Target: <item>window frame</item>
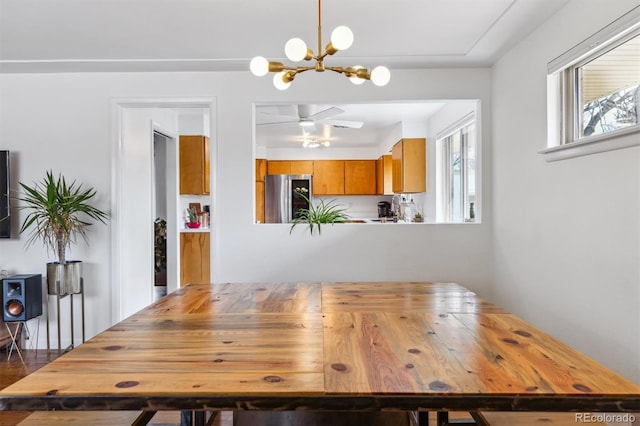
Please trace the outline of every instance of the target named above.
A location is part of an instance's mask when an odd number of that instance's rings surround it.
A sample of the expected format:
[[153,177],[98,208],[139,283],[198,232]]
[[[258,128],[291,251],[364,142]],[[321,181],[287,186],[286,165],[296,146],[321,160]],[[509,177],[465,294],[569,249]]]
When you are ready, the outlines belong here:
[[609,132],[585,137],[577,137],[580,133],[582,107],[578,105],[580,90],[580,67],[592,60],[603,55],[640,34],[640,6],[638,6],[579,44],[548,63],[547,88],[548,133],[547,138],[547,148],[540,151],[545,157],[545,161],[554,161],[634,146],[640,146],[640,138],[634,137],[640,130],[640,123],[635,125]]
[[[438,190],[436,195],[437,217],[437,222],[446,223],[480,223],[480,210],[479,205],[480,193],[479,189],[480,159],[479,126],[475,111],[467,115],[454,123],[436,136],[437,155],[436,178]],[[451,152],[454,135],[458,135],[460,146],[460,180],[462,188],[460,209],[462,213],[462,221],[454,221],[453,214],[454,206],[451,201],[453,188]],[[468,152],[470,136],[473,136],[473,140],[475,152],[475,167],[474,184],[475,190],[474,201],[474,220],[470,220],[470,205],[467,201],[469,197],[469,185],[468,172],[469,156]]]

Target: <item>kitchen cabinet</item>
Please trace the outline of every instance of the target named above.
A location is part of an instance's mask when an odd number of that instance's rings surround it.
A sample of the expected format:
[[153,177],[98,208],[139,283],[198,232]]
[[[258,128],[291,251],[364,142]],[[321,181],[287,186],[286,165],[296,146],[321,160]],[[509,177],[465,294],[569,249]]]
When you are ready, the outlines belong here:
[[345,190],[345,173],[344,160],[318,160],[313,162],[313,175],[312,190],[314,195],[343,195]]
[[264,182],[267,171],[267,159],[256,159],[255,162],[256,173],[255,184],[255,221],[258,223],[264,223],[265,219],[265,212],[264,208],[265,204],[265,192],[264,190],[265,186]]
[[417,193],[426,191],[426,140],[423,138],[403,138],[392,147],[392,185],[394,193]]
[[210,143],[208,137],[199,135],[181,135],[179,138],[180,172],[180,194],[206,195],[210,195]]
[[313,174],[313,161],[309,160],[272,160],[267,162],[267,174]]
[[344,195],[376,195],[376,160],[344,160]]
[[180,235],[180,282],[182,286],[189,283],[208,283],[211,281],[210,274],[210,232],[182,232]]
[[392,176],[392,155],[382,155],[376,162],[376,195],[393,195]]

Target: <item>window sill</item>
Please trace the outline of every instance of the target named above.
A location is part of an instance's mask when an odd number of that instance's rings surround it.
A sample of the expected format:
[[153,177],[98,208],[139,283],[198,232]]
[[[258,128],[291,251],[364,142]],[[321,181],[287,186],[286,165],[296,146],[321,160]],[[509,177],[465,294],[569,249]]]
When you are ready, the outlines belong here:
[[601,135],[585,138],[579,141],[552,147],[539,151],[544,157],[545,161],[551,162],[573,158],[598,153],[610,151],[637,146],[640,146],[640,138],[638,134],[640,129],[636,126],[630,128],[621,130],[614,135],[610,134]]

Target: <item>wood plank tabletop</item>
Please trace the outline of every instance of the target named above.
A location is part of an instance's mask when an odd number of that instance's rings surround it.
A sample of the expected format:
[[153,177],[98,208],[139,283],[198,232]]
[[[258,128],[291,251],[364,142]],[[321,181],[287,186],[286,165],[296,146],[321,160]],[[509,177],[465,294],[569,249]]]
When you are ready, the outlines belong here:
[[640,387],[515,316],[457,284],[416,282],[350,283],[238,283],[185,286],[103,332],[20,381],[0,391],[0,410],[100,409],[187,410],[210,409],[419,410],[587,411],[640,412]]

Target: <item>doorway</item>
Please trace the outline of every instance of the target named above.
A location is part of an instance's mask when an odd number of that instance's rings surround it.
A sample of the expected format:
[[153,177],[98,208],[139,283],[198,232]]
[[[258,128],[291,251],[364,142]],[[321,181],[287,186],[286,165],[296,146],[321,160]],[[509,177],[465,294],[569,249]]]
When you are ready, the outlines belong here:
[[[215,119],[215,100],[211,98],[205,99],[187,99],[182,100],[172,99],[113,99],[112,104],[112,162],[113,166],[111,208],[112,216],[111,245],[112,297],[112,323],[122,320],[153,302],[155,295],[154,219],[166,208],[166,260],[166,292],[177,290],[179,279],[179,242],[181,218],[178,189],[178,136],[180,132],[179,120],[180,112],[192,108],[205,109],[207,132],[212,136]],[[214,143],[211,150],[211,164],[215,164],[216,151]],[[211,187],[215,195],[215,174],[212,174]],[[163,167],[166,173],[163,177],[155,176]],[[166,151],[164,160],[160,160],[162,148]]]
[[158,130],[153,131],[153,182],[154,208],[153,221],[154,225],[153,250],[154,262],[153,302],[167,294],[168,281],[172,282],[171,288],[175,288],[175,270],[178,264],[175,255],[175,250],[172,250],[172,255],[168,256],[167,246],[174,247],[177,243],[174,238],[175,232],[168,232],[169,224],[175,217],[175,213],[177,196],[175,183],[177,166],[176,149],[176,139],[162,133]]

